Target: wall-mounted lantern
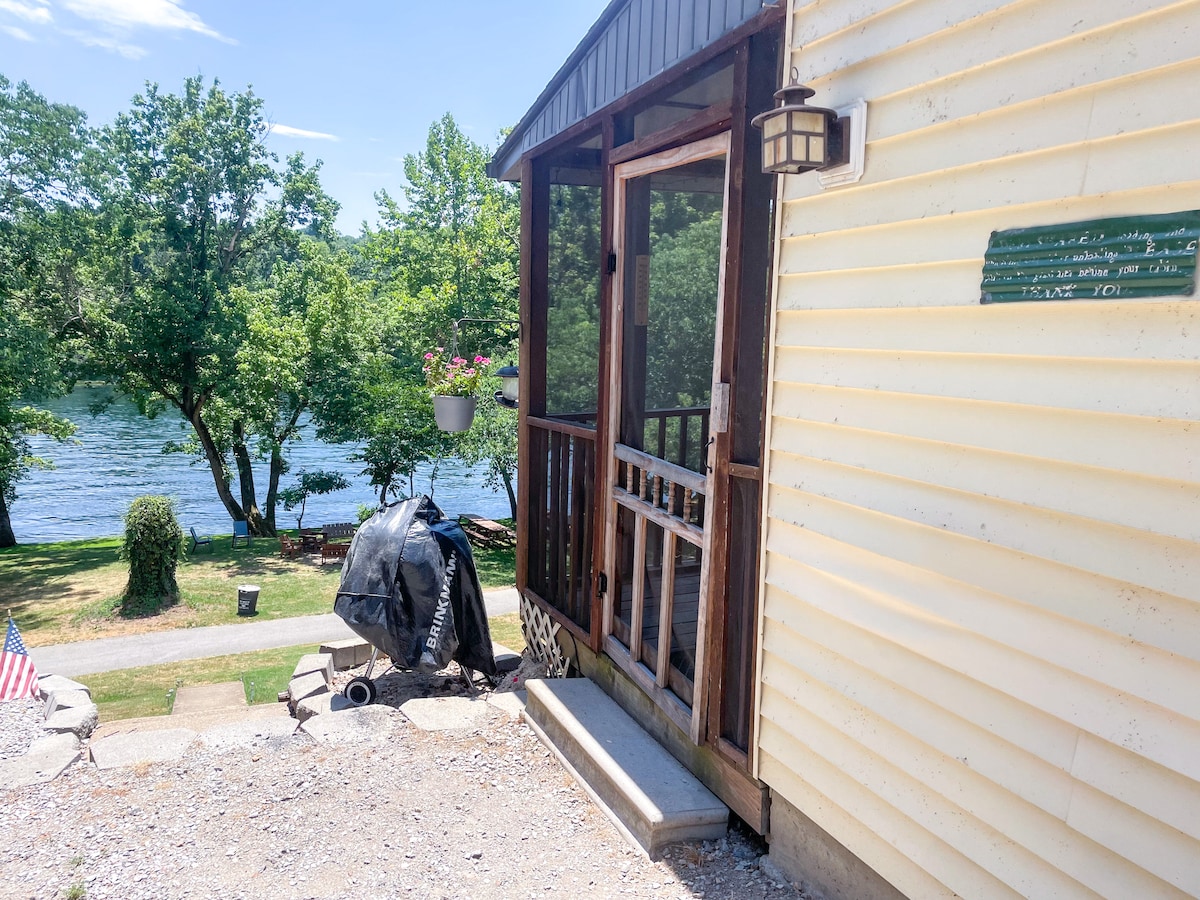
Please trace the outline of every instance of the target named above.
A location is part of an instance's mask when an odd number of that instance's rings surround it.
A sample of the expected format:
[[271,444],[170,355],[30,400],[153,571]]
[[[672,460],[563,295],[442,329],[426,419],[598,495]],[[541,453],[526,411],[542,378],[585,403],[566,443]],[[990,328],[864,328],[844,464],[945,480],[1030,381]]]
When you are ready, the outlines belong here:
[[519,366],[503,366],[495,374],[501,379],[502,390],[495,393],[495,401],[500,405],[509,409],[517,409],[519,402]]
[[812,89],[799,83],[799,72],[792,69],[792,83],[774,94],[781,105],[758,115],[751,122],[763,132],[763,172],[767,174],[793,174],[839,166],[846,162],[850,120],[831,109],[809,106],[805,101],[816,93]]

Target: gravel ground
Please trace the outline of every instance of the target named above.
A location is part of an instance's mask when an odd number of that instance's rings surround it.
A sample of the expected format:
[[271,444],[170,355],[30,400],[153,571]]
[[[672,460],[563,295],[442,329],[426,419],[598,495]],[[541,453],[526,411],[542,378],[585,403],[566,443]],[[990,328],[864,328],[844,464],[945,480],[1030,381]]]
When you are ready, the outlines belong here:
[[29,699],[7,701],[0,703],[0,760],[22,755],[26,752],[33,741],[46,735],[42,728],[45,703],[41,700]]
[[[368,741],[350,746],[315,745],[307,736],[196,742],[182,761],[101,772],[79,762],[50,784],[0,791],[0,898],[120,898],[353,898],[376,897],[467,898],[595,897],[696,898],[806,898],[807,894],[777,880],[758,861],[765,848],[755,835],[734,829],[721,841],[671,847],[658,862],[631,848],[526,726],[496,710],[480,728],[423,733],[396,710]],[[446,674],[424,678],[408,674],[380,677],[380,704],[393,705],[408,697],[466,692],[463,681]],[[0,703],[0,753],[37,734],[41,704]]]

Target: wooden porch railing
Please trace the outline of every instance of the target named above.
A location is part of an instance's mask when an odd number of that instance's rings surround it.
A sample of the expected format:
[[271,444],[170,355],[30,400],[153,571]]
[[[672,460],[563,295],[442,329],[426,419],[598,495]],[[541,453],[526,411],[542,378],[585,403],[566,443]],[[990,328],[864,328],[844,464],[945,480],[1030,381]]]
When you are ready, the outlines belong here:
[[528,474],[531,485],[527,583],[530,589],[587,633],[591,631],[592,566],[594,529],[599,527],[593,506],[596,464],[596,433],[593,426],[577,424],[585,415],[549,419],[528,417],[531,462],[534,470]]

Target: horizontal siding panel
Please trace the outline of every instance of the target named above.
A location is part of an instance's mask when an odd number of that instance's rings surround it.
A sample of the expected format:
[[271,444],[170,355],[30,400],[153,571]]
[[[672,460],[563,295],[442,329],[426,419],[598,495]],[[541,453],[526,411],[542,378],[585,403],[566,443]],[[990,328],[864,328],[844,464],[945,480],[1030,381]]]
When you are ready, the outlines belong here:
[[[1039,557],[1116,580],[1143,585],[1155,591],[1188,598],[1200,583],[1200,546],[1191,543],[989,498],[856,469],[852,467],[781,454],[773,462],[772,484],[804,492],[792,500],[809,506],[822,499],[889,517],[890,523],[910,522],[1002,546],[1028,557]],[[808,526],[820,529],[819,519]]]
[[[902,715],[905,706],[894,699],[872,708],[896,724],[907,724],[911,732],[1026,800],[1063,819],[1070,813],[1070,801],[1084,784],[1193,839],[1200,837],[1200,783],[1084,732],[985,683],[972,680],[898,644],[883,635],[861,628],[807,604],[788,589],[771,583],[764,597],[764,656],[821,672],[829,669],[823,655],[867,674],[850,679],[825,676],[824,680],[860,702],[886,688],[906,696],[932,705],[942,717],[935,727],[920,728],[918,717]],[[962,736],[963,729],[989,735],[990,746]],[[788,639],[803,641],[814,646],[798,654]]]
[[1191,483],[1200,482],[1200,428],[1193,422],[1087,412],[1046,409],[1014,404],[927,397],[877,390],[835,388],[779,382],[774,387],[774,417],[843,425],[991,450],[1109,469],[1143,471],[1151,460],[1156,475],[1165,480]]
[[[1041,458],[994,452],[945,443],[885,434],[869,429],[781,420],[775,431],[775,443],[787,453],[843,464],[901,478],[994,497],[1017,503],[1188,541],[1200,540],[1200,484],[1168,481],[1138,473],[1080,466]],[[781,464],[787,466],[787,457],[780,457]],[[1148,459],[1146,468],[1153,468],[1153,461]]]
[[951,119],[912,131],[911,99],[906,96],[873,100],[869,110],[867,139],[871,142],[870,181],[882,182],[985,163],[993,159],[1032,153],[1128,133],[1166,129],[1179,122],[1182,112],[1200,116],[1200,96],[1190,88],[1200,76],[1200,60],[1194,58],[1108,83],[1099,94],[1090,86],[979,111],[969,117]]
[[[833,272],[811,272],[783,276],[781,283],[783,290],[778,308],[782,316],[798,310],[819,309],[878,309],[884,307],[915,309],[931,307],[961,307],[965,296],[980,292],[982,257],[930,262],[921,266],[911,265],[873,266],[855,270],[852,276],[845,270]],[[931,283],[926,277],[933,272],[939,273],[936,282]],[[804,344],[802,338],[793,343]]]
[[784,487],[770,494],[772,529],[779,529],[784,542],[794,541],[798,549],[805,534],[794,535],[793,529],[805,528],[810,514],[821,514],[822,533],[839,541],[855,540],[865,550],[907,564],[928,569],[931,575],[978,586],[983,590],[1003,596],[1020,597],[1025,604],[1200,662],[1196,636],[1200,631],[1200,604],[1135,585],[1115,581],[1044,559],[1032,558],[996,545],[931,527],[881,516],[866,510],[810,497],[796,498]]
[[1141,811],[1194,840],[1200,841],[1200,783],[1180,776],[1143,758],[1132,751],[1117,747],[1089,734],[1081,732],[1070,770],[1073,777],[1099,791]]
[[[934,722],[904,722],[905,693],[874,686],[857,673],[821,671],[820,649],[787,635],[773,636],[771,622],[767,623],[763,710],[783,729],[799,712],[827,724],[839,735],[875,754],[875,785],[893,781],[896,771],[926,787],[926,797],[942,800],[975,819],[973,831],[987,821],[1004,834],[1012,836],[1017,850],[999,859],[987,857],[972,860],[1028,895],[1073,895],[1082,883],[1099,892],[1117,889],[1126,896],[1165,896],[1159,874],[1177,888],[1195,875],[1200,860],[1173,862],[1143,851],[1141,867],[1116,857],[1097,854],[1067,809],[1058,815],[986,775],[979,765],[989,766],[1006,783],[1047,776],[1067,798],[1073,793],[1089,795],[1085,802],[1074,796],[1070,805],[1085,807],[1103,806],[1106,799],[1059,772],[1039,772],[1001,743],[985,734],[966,736],[956,722],[935,710],[920,717]],[[1183,837],[1127,808],[1105,837],[1117,841],[1125,834],[1131,843],[1143,843],[1147,830],[1163,841],[1163,850],[1175,849]],[[950,750],[929,746],[911,737],[914,725]],[[856,690],[843,692],[840,685],[847,673]],[[799,721],[797,733],[807,740],[811,730]],[[799,669],[788,660],[804,660]],[[832,674],[836,681],[831,685],[825,677]]]
[[[1182,62],[1195,56],[1200,2],[1177,3],[1155,13],[1124,19],[1125,12],[1157,5],[1155,0],[1125,0],[1121,3],[1097,3],[1086,0],[1057,0],[1052,4],[1031,0],[1022,4],[1029,15],[1015,15],[1006,10],[999,15],[978,18],[971,26],[940,33],[928,41],[911,41],[895,51],[840,67],[835,64],[841,51],[832,46],[824,53],[810,45],[792,54],[792,64],[827,105],[837,105],[857,97],[893,99],[907,93],[908,107],[897,107],[893,116],[880,123],[880,135],[894,134],[945,121],[966,118],[997,107],[1024,102],[1089,85],[1102,85],[1147,70]],[[1051,31],[1048,20],[1061,16],[1079,23],[1073,31]]]
[[[1090,630],[1019,602],[859,547],[852,547],[811,527],[780,530],[780,541],[802,553],[805,568],[796,575],[808,579],[815,577],[854,582],[868,606],[888,596],[887,606],[898,613],[907,633],[922,622],[947,633],[964,632],[964,640],[980,640],[987,654],[1011,653],[1013,663],[1040,669],[1044,675],[1061,679],[1060,690],[1080,698],[1067,707],[1098,713],[1081,726],[1110,740],[1113,734],[1135,733],[1139,702],[1154,706],[1140,714],[1179,730],[1179,735],[1200,734],[1200,689],[1200,664],[1144,645],[1127,643],[1101,630]],[[1103,699],[1117,692],[1126,696],[1122,703],[1109,709]]]
[[[851,660],[823,646],[823,631],[799,633],[766,614],[764,634],[764,682],[791,701],[803,703],[815,683],[822,686],[821,704],[834,704],[839,694],[850,702],[843,709],[831,707],[822,717],[837,724],[842,731],[863,729],[872,733],[862,739],[867,744],[891,728],[909,735],[924,734],[938,769],[936,791],[964,807],[971,805],[970,787],[963,777],[965,773],[984,778],[1012,793],[1013,799],[1038,808],[1061,822],[1069,815],[1072,794],[1078,785],[1065,771],[1023,751],[987,729],[964,720],[915,693],[912,688],[882,679],[869,667],[869,660]],[[991,692],[984,686],[963,679],[964,689],[986,699]],[[804,624],[811,627],[816,616],[805,616]]]
[[[1177,889],[1178,895],[1194,898],[1200,896],[1200,859],[1194,840],[1151,818],[1139,815],[1115,800],[1095,791],[1082,789],[1076,793],[1067,822],[1076,831],[1110,851],[1112,855],[1101,859],[1125,857]],[[1166,892],[1155,892],[1146,896],[1167,896]]]
[[1129,303],[1047,303],[897,310],[856,310],[779,312],[775,336],[780,347],[817,347],[877,350],[1017,354],[1086,358],[1200,360],[1200,303],[1173,301],[1141,301]]
[[[1110,191],[1151,189],[1163,184],[1183,185],[1196,180],[1197,170],[1189,150],[1200,142],[1200,120],[1171,127],[1089,142],[1084,153],[1076,145],[1001,159],[985,165],[969,165],[958,169],[880,183],[864,183],[855,188],[855,204],[846,203],[843,191],[831,190],[785,207],[784,228],[791,234],[795,217],[801,217],[808,226],[833,231],[890,224],[900,221],[993,209],[996,205],[1026,205],[1051,202],[1068,195]],[[1187,194],[1174,198],[1178,208],[1191,208]],[[1154,160],[1153,165],[1129,165],[1129,159]]]
[[1131,360],[1001,354],[976,352],[865,350],[795,347],[781,347],[776,356],[776,376],[782,380],[826,386],[870,389],[882,385],[893,392],[1021,404],[1146,417],[1186,419],[1200,418],[1200,361]]
[[[925,900],[956,900],[962,896],[937,880],[906,855],[911,846],[927,853],[915,840],[918,831],[911,822],[860,786],[848,780],[833,766],[815,757],[810,757],[767,722],[766,743],[778,734],[780,746],[778,757],[765,748],[760,755],[759,777],[785,796],[818,825],[837,838],[851,853],[879,872],[886,872],[888,880],[905,896]],[[812,782],[828,787],[836,785],[840,796],[854,811],[853,815],[821,792]],[[996,886],[1000,897],[1016,896],[1002,886]],[[945,846],[944,851],[949,857],[954,851]]]
[[[990,896],[1002,883],[1024,898],[1086,895],[1082,885],[1033,856],[1016,842],[941,795],[902,767],[921,755],[898,731],[861,729],[873,747],[842,732],[832,725],[828,709],[822,715],[783,697],[769,685],[763,685],[763,714],[803,750],[806,758],[818,757],[828,764],[834,764],[870,792],[911,820],[923,843],[930,844],[929,836],[955,847],[957,854],[942,853],[922,860],[936,878],[966,897]],[[1149,880],[1128,878],[1121,881],[1132,887],[1145,888]],[[883,748],[878,739],[886,736],[896,742]],[[779,754],[782,748],[767,744],[767,748]],[[835,803],[840,799],[837,793],[830,794]]]
[[993,686],[1017,700],[1109,742],[1124,747],[1192,780],[1200,780],[1200,761],[1193,749],[1200,744],[1200,724],[1031,656],[1018,653],[981,634],[971,632],[926,611],[908,597],[900,597],[829,572],[789,560],[781,554],[786,550],[772,533],[768,548],[775,556],[769,562],[768,582],[802,596],[808,604],[872,632],[917,654],[938,660],[944,667],[974,681]]
[[[1151,215],[1200,208],[1200,177],[1189,182],[1097,198],[1061,198],[1020,206],[1010,204],[995,210],[982,209],[967,213],[959,211],[926,219],[860,227],[840,231],[828,228],[819,217],[811,217],[801,202],[787,203],[784,208],[788,236],[781,243],[780,274],[787,275],[815,272],[844,272],[854,278],[860,270],[879,267],[906,267],[902,275],[919,280],[926,305],[978,304],[984,257],[991,231],[1035,225],[1047,225],[1112,216]],[[943,285],[933,272],[920,271],[928,263],[975,260],[978,266],[978,276],[968,283]],[[780,296],[781,309],[806,307],[829,308],[819,295],[806,294],[802,297]],[[862,306],[897,306],[886,290]],[[850,188],[835,192],[849,197]],[[781,280],[781,287],[788,287],[787,279]],[[1079,308],[1078,300],[1069,306]]]

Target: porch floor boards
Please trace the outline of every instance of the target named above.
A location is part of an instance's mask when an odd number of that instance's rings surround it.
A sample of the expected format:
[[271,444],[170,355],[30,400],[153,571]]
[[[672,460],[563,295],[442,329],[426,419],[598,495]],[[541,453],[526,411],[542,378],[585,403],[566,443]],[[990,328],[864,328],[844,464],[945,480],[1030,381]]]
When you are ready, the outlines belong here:
[[529,680],[525,717],[528,723],[612,820],[629,841],[654,856],[668,844],[683,841],[718,839],[726,833],[729,809],[599,687],[588,679]]

